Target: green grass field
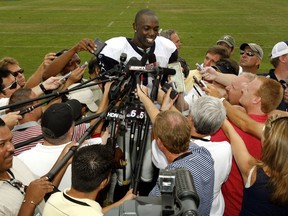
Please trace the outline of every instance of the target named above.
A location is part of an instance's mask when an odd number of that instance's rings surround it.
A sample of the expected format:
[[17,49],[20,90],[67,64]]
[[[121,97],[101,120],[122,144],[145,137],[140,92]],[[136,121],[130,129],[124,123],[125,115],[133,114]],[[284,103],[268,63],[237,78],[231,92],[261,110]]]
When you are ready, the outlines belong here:
[[[98,38],[105,40],[115,36],[123,36],[132,37],[133,33],[132,24],[135,14],[138,10],[146,7],[155,11],[159,18],[161,29],[173,28],[177,30],[182,40],[182,46],[179,54],[186,59],[193,69],[196,62],[202,62],[207,48],[214,44],[222,34],[231,34],[236,40],[237,48],[233,56],[234,60],[239,60],[239,45],[244,42],[255,42],[262,46],[264,53],[264,60],[260,68],[260,72],[267,72],[270,67],[269,56],[273,45],[282,40],[288,40],[288,15],[287,11],[288,1],[280,0],[269,1],[265,0],[246,0],[240,1],[232,0],[228,1],[220,0],[157,0],[153,1],[99,0],[15,0],[0,0],[0,58],[10,56],[16,58],[25,70],[27,78],[38,67],[46,53],[53,52],[72,46],[84,38]],[[79,54],[83,61],[90,59],[90,54],[86,53]]]

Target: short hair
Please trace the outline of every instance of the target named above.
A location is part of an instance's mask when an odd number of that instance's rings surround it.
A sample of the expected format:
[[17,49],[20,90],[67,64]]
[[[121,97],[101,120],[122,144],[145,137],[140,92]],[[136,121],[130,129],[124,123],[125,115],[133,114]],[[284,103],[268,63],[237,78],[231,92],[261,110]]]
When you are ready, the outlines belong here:
[[113,166],[114,160],[112,150],[108,146],[104,145],[91,145],[89,146],[81,147],[75,154],[72,161],[72,187],[78,191],[83,192],[89,192],[93,191],[99,187],[102,181],[109,177]]
[[279,65],[280,59],[279,61],[279,57],[275,57],[277,58],[270,59],[270,62],[273,66],[275,68]]
[[229,58],[228,51],[226,47],[219,45],[215,45],[211,47],[207,50],[206,54],[209,53],[213,54],[217,54],[221,56],[221,60],[223,58]]
[[[19,88],[11,95],[9,101],[9,105],[17,103],[30,99],[31,93],[32,93],[32,89],[30,88]],[[27,103],[22,105],[14,106],[9,109],[13,112],[21,110],[32,105],[33,103],[32,101],[31,103]]]
[[259,79],[262,83],[262,84],[256,93],[256,95],[261,97],[261,108],[262,112],[267,113],[271,112],[272,110],[276,109],[281,102],[283,98],[283,90],[282,86],[278,81],[262,76],[258,76],[257,79]]
[[224,121],[226,117],[226,111],[224,106],[221,100],[217,98],[210,96],[202,96],[196,100],[191,108],[190,114],[192,115],[193,123],[195,129],[197,133],[204,135],[210,135],[214,133],[220,128]]
[[155,121],[153,125],[153,130],[155,137],[160,139],[169,152],[176,154],[178,154],[187,151],[189,147],[190,138],[191,130],[191,125],[186,117],[185,117],[180,113],[176,111],[168,110],[169,111],[160,112],[156,117]]
[[171,40],[171,35],[177,33],[174,29],[167,29],[169,30],[164,30],[160,32],[160,36],[162,36],[170,40]]
[[9,65],[19,64],[17,60],[11,57],[5,57],[1,59],[0,62],[0,68],[2,68],[7,69]]
[[9,70],[5,68],[0,68],[0,92],[3,92],[4,87],[3,82],[3,78],[6,78],[10,76],[11,75],[13,76],[10,70]]
[[143,10],[139,10],[136,14],[135,17],[134,22],[137,24],[140,18],[144,15],[153,16],[157,17],[156,15],[152,10],[148,9],[141,9]]
[[270,172],[269,185],[272,189],[272,196],[271,198],[272,202],[281,205],[288,205],[288,196],[287,192],[288,186],[288,178],[286,177],[288,174],[288,156],[287,158],[288,150],[287,146],[288,134],[288,117],[286,116],[282,117],[277,115],[274,115],[266,121],[265,127],[263,133],[263,145],[262,152],[261,161],[258,162],[258,166],[263,167],[268,166]]

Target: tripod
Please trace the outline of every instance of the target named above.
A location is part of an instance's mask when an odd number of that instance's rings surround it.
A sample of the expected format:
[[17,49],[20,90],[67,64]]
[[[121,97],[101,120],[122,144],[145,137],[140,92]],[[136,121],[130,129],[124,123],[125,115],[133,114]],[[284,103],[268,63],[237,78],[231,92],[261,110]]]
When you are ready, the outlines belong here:
[[[151,143],[150,136],[151,138],[151,131],[150,120],[143,106],[132,91],[136,88],[136,83],[140,83],[139,78],[142,72],[139,73],[134,73],[134,78],[130,89],[128,92],[127,96],[118,107],[118,112],[120,112],[123,117],[120,121],[118,118],[119,133],[117,139],[118,144],[120,145],[124,152],[122,168],[117,170],[118,176],[118,184],[115,189],[115,194],[117,195],[121,194],[118,198],[116,197],[114,201],[122,197],[129,188],[127,185],[131,183],[133,189],[133,193],[137,195],[141,179],[149,183],[153,178],[153,172],[154,168],[152,163],[150,147]],[[151,97],[153,101],[157,99],[158,88],[160,81],[160,77],[158,72],[154,79],[154,84],[151,93]],[[151,190],[150,185],[149,189],[143,190],[145,196]],[[115,124],[116,120],[112,120],[112,124]],[[112,114],[116,117],[119,113]],[[151,186],[154,186],[153,182]]]

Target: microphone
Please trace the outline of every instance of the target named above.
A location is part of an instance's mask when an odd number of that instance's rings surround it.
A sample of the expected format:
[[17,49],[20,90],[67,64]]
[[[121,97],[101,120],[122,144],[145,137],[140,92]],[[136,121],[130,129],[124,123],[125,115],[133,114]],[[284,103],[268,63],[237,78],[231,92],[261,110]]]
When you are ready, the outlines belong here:
[[174,75],[176,74],[176,70],[171,68],[157,67],[150,69],[145,66],[137,66],[133,65],[132,67],[132,64],[129,68],[130,71],[139,71],[143,73],[143,74],[148,73],[158,73],[166,75]]
[[121,68],[119,65],[115,65],[114,67],[109,70],[103,72],[99,74],[98,73],[97,79],[109,78],[109,76],[113,76],[118,75],[121,73],[120,67]]
[[[124,72],[128,74],[130,73],[130,71],[136,71],[139,69],[136,69],[137,68],[141,67],[143,69],[146,67],[142,66],[142,62],[135,57],[131,57],[127,63],[126,64],[125,69],[124,67]],[[136,70],[132,69],[135,68],[135,69]]]
[[[130,59],[127,63],[124,70],[126,73],[130,71],[139,71],[143,73],[143,74],[148,73],[159,73],[165,75],[174,75],[176,74],[176,70],[171,68],[159,67],[157,62],[156,61],[156,57],[154,53],[153,53],[149,55],[146,53],[145,53],[140,61],[135,57],[130,58]],[[147,56],[149,59],[149,63],[151,63],[147,65],[145,64],[142,64],[147,61]]]
[[149,60],[148,58],[149,64],[150,65],[154,68],[159,66],[159,64],[156,59],[156,55],[153,53],[149,55]]
[[126,66],[124,70],[127,74],[128,75],[130,76],[132,72],[133,70],[133,74],[136,76],[132,76],[130,77],[134,77],[134,79],[132,79],[132,83],[129,84],[135,85],[135,89],[136,87],[136,83],[140,83],[140,75],[138,74],[134,74],[135,71],[138,71],[136,70],[131,69],[134,67],[140,67],[145,68],[145,66],[142,66],[142,59],[141,61],[136,58],[137,57],[134,57],[130,58],[126,65]]
[[[149,64],[145,64],[146,69],[151,70],[156,67],[154,66],[156,65],[158,66],[156,62],[156,57],[154,53],[149,53],[151,54],[147,54]],[[144,85],[147,85],[148,83],[148,74],[143,74],[141,79],[142,79]],[[147,60],[146,61],[147,63]]]
[[182,207],[181,210],[182,214],[180,215],[198,215],[198,213],[197,209],[199,205],[199,197],[196,191],[194,184],[193,178],[191,174],[188,170],[182,168],[176,170],[176,178],[175,182],[176,188],[176,195],[180,201]]
[[[149,54],[145,53],[144,53],[141,59],[141,65],[144,66],[145,66],[149,57]],[[149,62],[150,64],[150,61]]]
[[124,64],[127,58],[127,54],[125,53],[121,53],[120,58],[120,70],[121,72],[124,68]]
[[127,54],[125,53],[121,53],[120,58],[120,63],[124,64],[124,62],[125,62],[127,58]]
[[107,78],[110,76],[119,76],[123,70],[124,66],[124,62],[125,62],[127,58],[127,54],[125,53],[121,53],[120,57],[120,61],[118,65],[117,63],[112,69],[105,71],[101,73],[97,76],[98,79]]

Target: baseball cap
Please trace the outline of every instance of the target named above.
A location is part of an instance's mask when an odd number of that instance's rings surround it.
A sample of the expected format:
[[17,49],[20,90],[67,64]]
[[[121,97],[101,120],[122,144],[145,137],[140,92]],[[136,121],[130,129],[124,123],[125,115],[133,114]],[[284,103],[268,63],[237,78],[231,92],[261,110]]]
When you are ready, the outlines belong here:
[[235,45],[235,41],[233,37],[229,35],[225,35],[221,37],[216,43],[217,44],[221,42],[227,43],[226,44],[230,47],[234,47]]
[[271,57],[271,59],[276,58],[283,55],[288,54],[288,41],[282,41],[280,42],[279,42],[275,45],[274,46],[272,50]]
[[57,103],[53,104],[49,107],[47,109],[43,114],[41,121],[41,123],[42,133],[47,136],[51,138],[58,138],[68,132],[74,121],[75,120],[81,116],[81,111],[82,107],[79,101],[78,101],[74,99],[72,100],[68,100],[67,102],[63,103]]
[[245,47],[249,46],[253,51],[257,53],[259,58],[262,60],[264,55],[262,48],[257,44],[255,43],[243,43],[242,45],[241,43],[240,50],[244,50],[245,48]]
[[[70,99],[74,99],[78,100],[81,104],[86,104],[88,108],[91,112],[96,112],[98,108],[98,107],[94,100],[94,96],[92,90],[89,88],[83,88],[81,89],[69,92],[68,97]],[[73,84],[67,89],[70,89],[80,84]]]

